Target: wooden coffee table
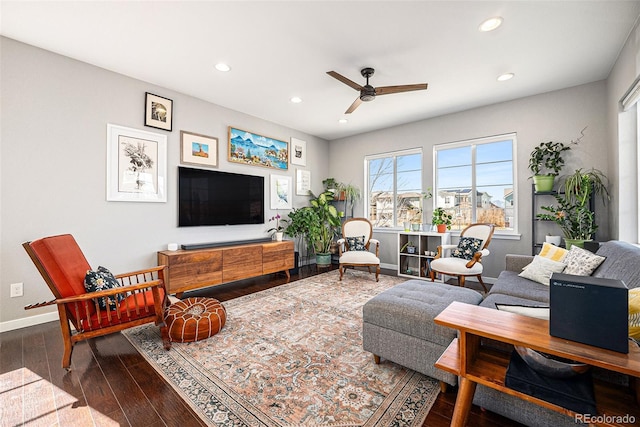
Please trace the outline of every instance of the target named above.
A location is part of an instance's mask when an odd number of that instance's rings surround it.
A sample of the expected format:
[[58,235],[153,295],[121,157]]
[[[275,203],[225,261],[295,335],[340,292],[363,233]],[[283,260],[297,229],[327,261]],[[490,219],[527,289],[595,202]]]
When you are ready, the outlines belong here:
[[[488,338],[500,342],[528,347],[540,351],[631,376],[634,384],[637,402],[640,391],[640,349],[637,344],[630,342],[629,353],[624,354],[550,336],[549,331],[549,321],[537,319],[483,307],[454,302],[433,319],[437,324],[459,330],[459,338],[455,338],[436,363],[436,367],[461,377],[451,426],[464,426],[472,403],[476,385],[480,384],[528,401],[572,417],[577,415],[570,410],[519,392],[505,386],[504,381],[511,354],[485,347],[480,344],[482,338]],[[598,414],[610,416],[623,416],[629,413],[640,421],[640,410],[637,404],[632,408],[621,408],[615,405],[607,405],[613,400],[610,396],[620,392],[615,386],[599,385],[595,389]],[[607,423],[603,425],[617,425]]]

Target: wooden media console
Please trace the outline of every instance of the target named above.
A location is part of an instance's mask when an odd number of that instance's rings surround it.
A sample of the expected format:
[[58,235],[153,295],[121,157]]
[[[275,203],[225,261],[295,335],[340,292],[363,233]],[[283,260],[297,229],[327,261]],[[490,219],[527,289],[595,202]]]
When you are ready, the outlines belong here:
[[187,291],[277,272],[284,272],[289,279],[289,269],[294,268],[294,241],[267,241],[265,242],[239,243],[192,250],[158,251],[158,265],[165,265],[167,269],[165,276],[165,286],[169,294],[175,294],[179,297]]

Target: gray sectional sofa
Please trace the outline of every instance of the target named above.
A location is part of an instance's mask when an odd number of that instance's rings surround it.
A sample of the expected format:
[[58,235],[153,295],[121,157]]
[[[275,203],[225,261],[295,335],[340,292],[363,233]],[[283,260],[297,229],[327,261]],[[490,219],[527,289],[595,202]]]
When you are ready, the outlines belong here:
[[[533,256],[507,255],[506,260],[506,270],[501,273],[497,281],[480,305],[490,308],[496,308],[496,303],[503,304],[519,304],[532,306],[549,304],[549,287],[518,276],[524,266],[532,261]],[[478,384],[474,397],[474,403],[484,408],[530,426],[576,426],[573,418],[566,416],[483,386]],[[608,241],[601,244],[596,253],[607,258],[602,263],[591,276],[622,280],[631,289],[640,286],[640,248],[625,242],[617,241]],[[625,382],[624,377],[617,381]]]
[[[549,287],[518,276],[522,269],[533,260],[532,256],[506,255],[506,267],[483,300],[480,294],[469,289],[453,287],[449,285],[414,280],[410,280],[384,292],[370,300],[363,308],[363,348],[374,354],[376,362],[384,358],[438,379],[443,383],[455,384],[457,378],[434,367],[435,362],[456,335],[456,331],[433,324],[433,318],[451,302],[456,301],[479,305],[495,309],[496,303],[532,306],[549,306]],[[478,384],[474,397],[474,403],[484,408],[529,426],[576,426],[575,419]],[[629,289],[640,286],[640,248],[621,241],[610,241],[601,244],[596,253],[606,258],[591,276],[623,280]],[[627,378],[618,378],[622,385]]]

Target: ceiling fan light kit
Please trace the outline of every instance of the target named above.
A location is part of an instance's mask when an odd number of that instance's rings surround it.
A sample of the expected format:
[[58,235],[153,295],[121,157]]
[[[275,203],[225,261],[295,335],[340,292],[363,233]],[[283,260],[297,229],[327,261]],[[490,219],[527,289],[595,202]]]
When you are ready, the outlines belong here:
[[361,70],[361,74],[366,80],[366,84],[362,86],[334,71],[328,71],[327,74],[331,76],[361,93],[346,111],[345,114],[350,114],[363,102],[369,102],[374,100],[376,96],[411,91],[422,90],[426,90],[428,86],[426,83],[422,84],[402,85],[381,87],[375,88],[369,84],[369,79],[376,71],[370,67],[366,67]]

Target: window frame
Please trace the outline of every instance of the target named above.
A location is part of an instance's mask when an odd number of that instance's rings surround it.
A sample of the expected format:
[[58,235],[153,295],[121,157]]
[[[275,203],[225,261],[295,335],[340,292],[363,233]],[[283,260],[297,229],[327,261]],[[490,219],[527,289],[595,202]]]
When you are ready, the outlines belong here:
[[379,227],[374,225],[374,229],[381,230],[403,230],[403,225],[398,223],[398,215],[396,202],[397,200],[397,157],[418,154],[420,155],[420,193],[423,192],[425,174],[424,165],[424,151],[422,147],[413,148],[369,155],[365,155],[364,160],[364,181],[365,185],[364,194],[364,216],[370,220],[370,194],[369,171],[369,161],[393,157],[393,198],[394,202],[393,217],[393,225],[389,227]]
[[[495,229],[494,235],[513,236],[520,236],[518,215],[519,195],[518,187],[517,142],[517,132],[512,132],[503,134],[491,136],[475,138],[464,140],[433,145],[433,192],[432,209],[437,208],[438,176],[438,151],[467,147],[471,147],[471,198],[472,222],[477,221],[477,201],[476,166],[477,168],[476,156],[477,146],[487,144],[511,140],[512,152],[511,162],[512,166],[513,204],[510,208],[513,210],[513,224],[511,229]],[[450,230],[455,233],[459,233],[462,230]]]

